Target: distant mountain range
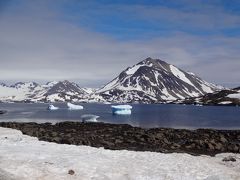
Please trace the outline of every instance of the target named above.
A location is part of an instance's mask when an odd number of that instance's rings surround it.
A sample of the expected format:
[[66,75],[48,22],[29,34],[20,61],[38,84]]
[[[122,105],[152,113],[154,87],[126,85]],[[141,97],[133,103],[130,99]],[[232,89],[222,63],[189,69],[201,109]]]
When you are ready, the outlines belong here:
[[188,99],[206,95],[207,94],[219,91],[223,89],[222,87],[209,83],[192,73],[183,71],[175,66],[158,59],[147,58],[135,65],[126,69],[110,82],[98,89],[86,88],[82,88],[77,84],[66,80],[58,82],[50,82],[44,85],[41,85],[34,82],[30,82],[26,83],[20,82],[10,86],[2,83],[0,85],[0,101],[5,102],[63,102],[67,101],[78,102],[100,102],[104,103],[108,102],[117,103],[163,103],[177,101],[182,101],[188,98]]
[[59,101],[63,102],[64,101],[80,101],[85,98],[84,96],[88,94],[88,92],[81,88],[76,84],[65,80],[66,81],[54,82],[50,82],[44,85],[41,85],[34,82],[30,82],[26,83],[19,82],[13,85],[9,86],[2,84],[0,86],[0,100],[6,102],[39,102],[55,102]]

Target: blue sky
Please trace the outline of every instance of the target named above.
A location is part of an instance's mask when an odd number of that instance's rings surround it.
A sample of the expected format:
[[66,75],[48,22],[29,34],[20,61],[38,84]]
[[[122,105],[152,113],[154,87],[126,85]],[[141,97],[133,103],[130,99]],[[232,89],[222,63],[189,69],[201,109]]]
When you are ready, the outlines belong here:
[[110,35],[116,38],[125,40],[139,38],[154,38],[157,36],[170,36],[175,33],[182,32],[200,36],[216,35],[235,36],[239,36],[240,34],[239,20],[238,20],[240,12],[240,1],[204,1],[127,1],[93,1],[84,4],[82,3],[64,3],[62,9],[65,18],[70,14],[76,18],[74,23],[79,23],[80,26],[85,26],[89,29]]
[[44,82],[50,80],[56,80],[67,79],[76,81],[83,86],[97,86],[110,80],[124,69],[150,56],[154,58],[162,59],[183,69],[191,71],[211,82],[228,86],[240,86],[240,62],[239,58],[240,44],[240,1],[234,0],[164,0],[160,1],[154,0],[133,0],[129,1],[125,0],[91,0],[87,1],[77,0],[33,0],[0,0],[0,51],[1,71],[1,81],[34,80]]

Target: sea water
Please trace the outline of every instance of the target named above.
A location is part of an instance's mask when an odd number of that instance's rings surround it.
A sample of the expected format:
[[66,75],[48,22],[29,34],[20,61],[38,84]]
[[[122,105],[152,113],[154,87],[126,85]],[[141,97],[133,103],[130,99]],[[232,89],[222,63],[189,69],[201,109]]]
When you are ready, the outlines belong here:
[[90,114],[99,116],[98,121],[107,123],[128,124],[139,127],[149,128],[158,127],[185,128],[191,129],[200,128],[232,129],[240,129],[240,107],[220,106],[203,106],[185,105],[163,104],[131,104],[132,108],[132,114],[123,116],[119,115],[113,115],[111,109],[111,104],[96,104],[92,103],[80,104],[85,108],[78,111],[69,111],[67,107],[66,103],[53,103],[54,106],[59,107],[59,110],[51,111],[47,110],[48,104],[42,103],[26,104],[28,103],[0,103],[0,110],[7,110],[7,114],[0,115],[0,121],[36,122],[41,123],[48,122],[55,123],[65,121],[77,121],[81,122],[81,116],[85,114]]

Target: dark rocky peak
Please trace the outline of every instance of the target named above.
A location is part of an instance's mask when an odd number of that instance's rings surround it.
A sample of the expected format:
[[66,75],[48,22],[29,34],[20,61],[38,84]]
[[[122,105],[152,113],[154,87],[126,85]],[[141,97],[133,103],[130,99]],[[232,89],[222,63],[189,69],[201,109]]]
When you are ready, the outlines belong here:
[[169,66],[169,64],[162,60],[158,59],[154,59],[150,57],[149,57],[144,60],[138,63],[137,65],[144,65],[151,66],[151,67],[159,69],[159,68],[163,69],[161,68],[165,68]]
[[170,67],[169,69],[170,64],[166,63],[166,62],[159,59],[153,59],[149,57],[148,58],[142,61],[131,67],[129,67],[122,72],[121,72],[119,76],[119,80],[125,79],[128,76],[136,77],[139,76],[146,76],[151,75],[149,76],[154,76],[153,71],[156,70],[163,73],[166,72],[170,71]]

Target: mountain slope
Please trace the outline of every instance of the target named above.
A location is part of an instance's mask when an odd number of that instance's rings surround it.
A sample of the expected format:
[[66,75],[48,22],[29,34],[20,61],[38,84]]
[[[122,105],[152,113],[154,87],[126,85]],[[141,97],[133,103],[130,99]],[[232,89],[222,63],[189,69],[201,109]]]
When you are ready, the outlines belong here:
[[113,80],[102,88],[99,89],[95,94],[102,97],[107,101],[112,102],[135,102],[150,103],[163,102],[170,101],[178,99],[183,99],[187,97],[196,97],[204,94],[213,92],[220,88],[215,85],[209,83],[203,80],[192,73],[188,73],[180,69],[161,60],[149,58],[144,60],[133,66],[128,68],[122,72]]

